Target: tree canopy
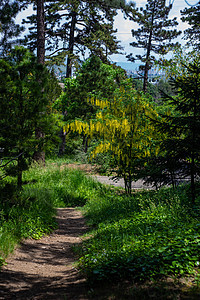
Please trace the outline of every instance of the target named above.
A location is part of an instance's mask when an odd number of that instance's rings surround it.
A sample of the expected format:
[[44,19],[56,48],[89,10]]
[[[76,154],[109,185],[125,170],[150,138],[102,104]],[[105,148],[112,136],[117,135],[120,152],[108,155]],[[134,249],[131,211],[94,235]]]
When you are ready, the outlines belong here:
[[145,9],[141,8],[135,8],[133,5],[132,11],[128,13],[128,17],[139,25],[139,29],[132,29],[132,35],[136,40],[129,44],[134,47],[143,49],[145,54],[141,54],[134,56],[130,54],[126,57],[131,61],[139,60],[144,64],[139,67],[142,72],[141,76],[143,77],[143,89],[146,93],[148,76],[148,71],[152,68],[155,58],[152,54],[152,52],[156,54],[167,54],[177,44],[171,41],[178,36],[181,32],[174,29],[169,29],[178,25],[177,18],[169,19],[169,13],[172,7],[173,6],[166,6],[165,1],[163,0],[156,1],[154,0],[148,0]]
[[196,6],[188,7],[181,11],[182,16],[181,20],[184,22],[187,22],[190,26],[184,32],[184,37],[187,41],[187,44],[192,46],[194,49],[199,50],[200,50],[200,7],[200,1]]

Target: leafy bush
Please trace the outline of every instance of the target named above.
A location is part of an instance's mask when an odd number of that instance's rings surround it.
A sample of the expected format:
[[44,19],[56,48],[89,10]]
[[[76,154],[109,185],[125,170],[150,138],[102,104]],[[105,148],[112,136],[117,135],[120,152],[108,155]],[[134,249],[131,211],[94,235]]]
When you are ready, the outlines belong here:
[[143,280],[171,274],[179,275],[192,272],[199,264],[200,258],[200,225],[198,220],[199,216],[198,210],[194,211],[186,203],[186,194],[183,188],[175,192],[170,189],[164,189],[159,191],[139,192],[130,197],[126,196],[117,196],[112,193],[108,194],[102,200],[90,199],[85,206],[85,212],[91,225],[95,225],[96,229],[91,232],[91,237],[84,242],[81,252],[81,257],[78,264],[79,268],[91,281],[102,280],[110,280],[122,278],[133,278],[136,280]]

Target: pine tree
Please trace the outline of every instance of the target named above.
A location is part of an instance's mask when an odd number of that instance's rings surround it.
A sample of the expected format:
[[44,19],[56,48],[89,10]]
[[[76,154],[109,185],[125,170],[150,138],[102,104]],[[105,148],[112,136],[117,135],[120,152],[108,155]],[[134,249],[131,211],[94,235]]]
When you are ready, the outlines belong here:
[[[117,53],[120,48],[117,41],[113,27],[114,18],[117,13],[117,8],[109,1],[82,1],[78,0],[72,1],[66,1],[60,0],[58,1],[45,1],[45,28],[46,50],[50,52],[49,59],[55,61],[56,59],[63,58],[67,55],[68,58],[67,65],[66,77],[70,77],[71,72],[72,62],[79,57],[79,54],[85,55],[86,48],[91,53],[97,55],[104,61],[106,61],[108,56],[113,53]],[[25,42],[32,51],[36,48],[36,42],[37,38],[34,26],[32,26],[30,32],[25,41]],[[27,23],[34,24],[36,20],[34,16],[30,16],[26,22]]]
[[189,8],[185,8],[181,13],[183,17],[180,19],[184,22],[189,22],[187,23],[191,26],[185,30],[184,33],[184,37],[187,41],[187,44],[191,46],[192,45],[196,50],[200,50],[200,2],[195,6],[193,6]]
[[168,28],[178,25],[176,18],[172,19],[173,20],[168,19],[169,13],[172,6],[165,6],[165,0],[148,0],[148,2],[145,9],[141,8],[135,8],[133,7],[131,12],[128,12],[128,17],[135,22],[140,26],[137,30],[132,29],[132,35],[136,40],[129,45],[138,48],[144,49],[144,55],[137,55],[133,57],[132,53],[127,56],[130,61],[140,60],[144,65],[140,66],[140,70],[142,71],[143,83],[143,91],[146,92],[148,79],[148,72],[152,67],[155,58],[152,54],[152,52],[156,54],[167,54],[176,44],[172,43],[171,40],[177,37],[181,32],[175,29],[171,30]]
[[[162,148],[165,154],[164,157],[172,158],[174,162],[173,169],[174,172],[181,174],[185,177],[189,177],[191,184],[191,198],[194,205],[196,196],[195,189],[195,180],[200,174],[200,59],[196,52],[193,58],[187,56],[185,61],[182,65],[182,70],[177,69],[171,80],[174,87],[178,92],[177,96],[170,96],[164,95],[164,100],[166,101],[174,107],[176,113],[167,115],[164,116],[164,123],[160,128],[164,134],[167,134],[162,143]],[[176,62],[175,65],[179,65]]]
[[21,5],[16,1],[5,0],[1,0],[0,5],[0,56],[4,56],[11,47],[11,46],[14,42],[14,41],[19,35],[24,28],[21,26],[15,23],[15,18],[21,8]]

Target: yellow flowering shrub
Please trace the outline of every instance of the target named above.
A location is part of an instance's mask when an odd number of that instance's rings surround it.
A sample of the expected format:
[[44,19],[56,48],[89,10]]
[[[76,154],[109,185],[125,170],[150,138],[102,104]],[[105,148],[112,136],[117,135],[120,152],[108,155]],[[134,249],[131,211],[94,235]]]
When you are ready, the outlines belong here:
[[156,134],[155,128],[152,124],[152,119],[156,119],[158,115],[154,107],[145,96],[144,94],[129,87],[127,88],[121,88],[117,90],[114,99],[100,100],[92,98],[87,100],[92,104],[99,107],[99,110],[96,114],[96,118],[86,122],[80,120],[76,120],[66,125],[65,130],[70,131],[87,134],[89,138],[98,137],[100,141],[99,143],[91,153],[91,158],[95,158],[98,154],[107,152],[111,153],[116,163],[116,169],[120,169],[125,180],[127,173],[132,180],[135,160],[150,156],[152,152],[156,153],[158,150],[153,141]]

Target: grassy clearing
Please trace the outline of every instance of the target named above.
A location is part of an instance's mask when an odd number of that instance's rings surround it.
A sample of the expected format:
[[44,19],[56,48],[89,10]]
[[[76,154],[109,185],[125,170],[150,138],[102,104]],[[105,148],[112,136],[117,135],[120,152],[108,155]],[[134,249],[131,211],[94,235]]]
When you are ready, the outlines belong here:
[[102,193],[106,190],[101,184],[85,176],[84,173],[79,170],[76,170],[68,168],[66,162],[62,160],[57,160],[57,162],[51,162],[47,163],[45,168],[32,167],[29,171],[25,174],[24,179],[27,183],[24,187],[23,192],[26,197],[30,197],[34,196],[38,199],[43,197],[43,201],[49,201],[53,203],[54,207],[71,207],[84,206],[87,200],[91,198],[94,198],[96,194]]

